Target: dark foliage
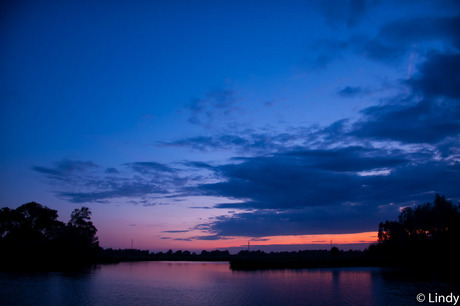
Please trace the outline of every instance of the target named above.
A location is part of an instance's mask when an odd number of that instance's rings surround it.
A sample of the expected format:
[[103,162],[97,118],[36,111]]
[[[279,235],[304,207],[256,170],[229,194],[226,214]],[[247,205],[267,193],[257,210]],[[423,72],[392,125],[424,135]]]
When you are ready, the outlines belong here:
[[88,208],[75,209],[72,213],[70,221],[66,224],[58,220],[57,211],[37,203],[31,202],[14,209],[5,207],[0,210],[0,264],[2,268],[25,269],[43,269],[79,266],[93,262],[99,249],[99,245],[96,235],[97,230],[90,218],[91,213]]
[[127,249],[105,249],[100,252],[99,259],[102,262],[138,261],[150,260],[151,261],[230,261],[233,255],[231,255],[227,250],[223,251],[218,250],[210,251],[203,250],[200,254],[194,252],[178,250],[178,251],[169,250],[166,252],[162,252],[154,253],[147,250]]
[[369,251],[372,256],[380,257],[384,261],[388,261],[396,263],[400,265],[421,265],[439,266],[450,265],[454,263],[457,257],[458,247],[457,245],[460,240],[460,206],[456,206],[449,201],[443,196],[437,194],[433,204],[429,203],[419,205],[415,208],[407,207],[402,210],[397,221],[386,221],[379,224],[378,243],[369,247]]

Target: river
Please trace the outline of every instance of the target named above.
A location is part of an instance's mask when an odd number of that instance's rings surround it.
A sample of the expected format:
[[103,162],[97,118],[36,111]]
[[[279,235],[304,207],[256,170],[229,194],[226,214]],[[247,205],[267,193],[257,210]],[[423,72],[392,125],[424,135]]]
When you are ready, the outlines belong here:
[[227,262],[132,262],[109,265],[99,265],[93,268],[77,272],[36,272],[32,273],[0,272],[0,304],[5,305],[196,305],[421,305],[417,300],[422,292],[425,301],[423,304],[429,304],[429,294],[460,294],[460,290],[451,283],[407,277],[388,269],[376,268],[343,268],[253,271],[231,271]]

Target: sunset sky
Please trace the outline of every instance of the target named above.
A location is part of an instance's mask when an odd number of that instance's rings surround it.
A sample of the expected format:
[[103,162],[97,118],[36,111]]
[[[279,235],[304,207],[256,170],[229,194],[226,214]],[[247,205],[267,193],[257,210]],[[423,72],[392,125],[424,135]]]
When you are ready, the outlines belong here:
[[156,250],[192,250],[243,247],[247,245],[291,245],[295,248],[328,248],[331,243],[348,247],[375,242],[379,222],[396,219],[402,207],[430,202],[438,192],[457,204],[460,199],[460,1],[333,0],[321,1],[43,1],[6,0],[0,6],[0,206],[14,208],[32,200],[59,211],[60,220],[67,221],[73,208],[90,207],[102,247],[131,248]]

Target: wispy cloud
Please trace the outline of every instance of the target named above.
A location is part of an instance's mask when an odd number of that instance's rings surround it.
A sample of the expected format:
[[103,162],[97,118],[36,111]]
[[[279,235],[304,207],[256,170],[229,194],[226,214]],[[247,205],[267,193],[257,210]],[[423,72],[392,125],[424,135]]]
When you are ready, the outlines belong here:
[[[59,197],[72,202],[78,203],[101,202],[115,201],[123,198],[145,205],[152,205],[152,203],[158,202],[158,198],[162,198],[174,194],[178,186],[182,186],[186,183],[187,179],[177,174],[175,169],[167,165],[154,162],[137,162],[124,164],[122,172],[113,167],[105,169],[90,161],[78,161],[65,159],[58,162],[52,167],[33,166],[32,170],[44,175],[50,183],[55,189],[55,194]],[[156,175],[159,173],[163,175]]]
[[34,166],[33,170],[40,173],[45,174],[52,177],[56,179],[64,179],[74,174],[84,172],[88,170],[98,168],[96,164],[90,161],[79,161],[75,160],[63,159],[63,160],[56,162],[53,167],[48,167]]
[[220,133],[208,136],[202,136],[188,137],[167,142],[159,142],[157,146],[164,147],[185,147],[204,152],[211,151],[233,151],[240,154],[261,154],[283,150],[286,148],[296,146],[309,140],[315,135],[311,132],[315,127],[302,128],[296,128],[286,132],[272,131],[260,131],[248,129],[224,133]]
[[212,128],[222,120],[220,119],[225,119],[225,121],[229,121],[232,114],[239,110],[238,99],[234,90],[222,89],[219,89],[208,92],[202,98],[193,98],[190,102],[185,105],[185,109],[189,112],[188,122],[206,128]]

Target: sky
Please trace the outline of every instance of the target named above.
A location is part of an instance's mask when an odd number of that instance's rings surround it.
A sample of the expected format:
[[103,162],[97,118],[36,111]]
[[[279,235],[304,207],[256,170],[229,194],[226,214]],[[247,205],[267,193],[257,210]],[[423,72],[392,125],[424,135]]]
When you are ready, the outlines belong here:
[[90,207],[102,247],[160,250],[233,249],[259,247],[265,250],[323,248],[333,245],[360,248],[376,241],[379,222],[396,219],[402,208],[432,201],[438,192],[457,204],[460,196],[460,2],[447,0],[433,1],[358,0],[326,1],[5,1],[0,4],[0,206],[15,208],[32,200],[57,210],[61,220],[67,221],[73,208]]

